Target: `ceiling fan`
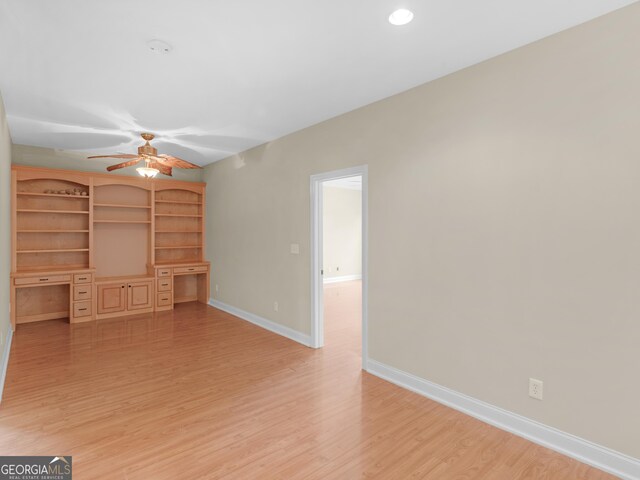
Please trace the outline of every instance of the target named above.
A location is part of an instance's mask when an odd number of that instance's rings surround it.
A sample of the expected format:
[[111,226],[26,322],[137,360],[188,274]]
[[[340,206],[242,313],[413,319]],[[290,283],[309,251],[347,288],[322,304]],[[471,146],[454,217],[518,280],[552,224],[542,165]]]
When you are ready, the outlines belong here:
[[172,176],[172,168],[193,169],[201,169],[202,167],[179,158],[169,155],[157,153],[157,149],[151,146],[149,142],[154,139],[154,135],[150,133],[142,133],[141,136],[146,142],[143,146],[138,147],[138,154],[120,154],[89,156],[88,159],[97,158],[110,158],[129,159],[129,160],[118,164],[107,167],[107,171],[111,171],[127,167],[135,164],[141,161],[145,161],[145,165],[136,169],[140,175],[146,178],[153,178],[159,173],[170,176]]

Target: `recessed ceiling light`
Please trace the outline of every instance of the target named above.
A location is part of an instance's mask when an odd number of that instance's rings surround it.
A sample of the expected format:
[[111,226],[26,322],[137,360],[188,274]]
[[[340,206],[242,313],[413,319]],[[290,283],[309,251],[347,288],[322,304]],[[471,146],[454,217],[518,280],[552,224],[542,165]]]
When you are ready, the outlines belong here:
[[392,13],[389,17],[389,22],[394,25],[399,26],[405,25],[412,21],[414,16],[413,12],[409,10],[405,9],[398,9]]
[[150,50],[155,53],[164,55],[169,53],[172,49],[170,45],[163,41],[158,39],[154,39],[147,42],[146,44],[149,49]]

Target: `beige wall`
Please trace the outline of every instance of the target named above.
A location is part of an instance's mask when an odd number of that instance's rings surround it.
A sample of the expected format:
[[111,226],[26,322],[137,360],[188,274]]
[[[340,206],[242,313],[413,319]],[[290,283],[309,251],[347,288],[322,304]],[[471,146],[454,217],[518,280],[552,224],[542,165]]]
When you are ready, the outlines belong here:
[[[417,88],[328,121],[211,165],[204,174],[208,185],[208,251],[219,300],[308,334],[310,330],[309,175],[355,165],[369,164],[369,333],[370,354],[373,359],[640,459],[640,382],[640,299],[640,140],[640,3]],[[545,401],[531,400],[526,393],[529,376],[545,381]],[[301,243],[300,255],[289,254],[289,243]],[[279,312],[272,311],[273,300],[279,300]]]
[[[12,164],[59,169],[79,170],[84,171],[107,173],[106,168],[107,166],[119,163],[119,159],[87,159],[88,154],[85,152],[80,152],[22,145],[13,145],[12,158]],[[172,178],[178,180],[201,182],[203,175],[203,170],[188,170],[174,169]],[[137,165],[110,172],[116,175],[138,176],[136,169]],[[160,175],[157,178],[171,178]]]
[[[5,349],[7,345],[6,339],[10,328],[9,300],[10,296],[10,268],[11,264],[10,243],[10,214],[11,156],[11,140],[7,124],[3,101],[0,94],[0,339],[0,369],[3,368],[2,360],[6,354]],[[0,395],[2,386],[0,385]]]
[[324,278],[328,279],[345,276],[361,275],[362,241],[362,191],[323,185],[323,262]]

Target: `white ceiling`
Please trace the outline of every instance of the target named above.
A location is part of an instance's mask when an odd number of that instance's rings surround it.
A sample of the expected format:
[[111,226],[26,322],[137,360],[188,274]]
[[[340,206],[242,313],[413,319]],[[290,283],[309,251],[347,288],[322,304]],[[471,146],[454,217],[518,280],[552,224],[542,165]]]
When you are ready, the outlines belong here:
[[[151,131],[159,136],[154,145],[162,151],[203,165],[402,91],[583,22],[628,4],[633,0],[253,0],[1,0],[0,5],[0,86],[14,143],[99,153],[132,152],[139,143],[138,132]],[[389,13],[400,6],[415,12],[414,22],[397,28],[387,22]],[[174,47],[170,55],[155,55],[145,45],[150,39],[162,39]]]

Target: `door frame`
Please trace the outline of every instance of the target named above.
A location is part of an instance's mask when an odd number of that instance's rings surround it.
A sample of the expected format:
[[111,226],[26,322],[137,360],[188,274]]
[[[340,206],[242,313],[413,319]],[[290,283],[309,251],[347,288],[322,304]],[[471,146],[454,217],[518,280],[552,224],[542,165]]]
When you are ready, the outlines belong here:
[[310,175],[311,213],[311,341],[311,347],[320,349],[324,344],[324,324],[323,277],[322,273],[323,251],[323,201],[322,182],[356,176],[362,176],[362,316],[362,369],[367,371],[368,351],[368,165],[354,167],[317,174]]

